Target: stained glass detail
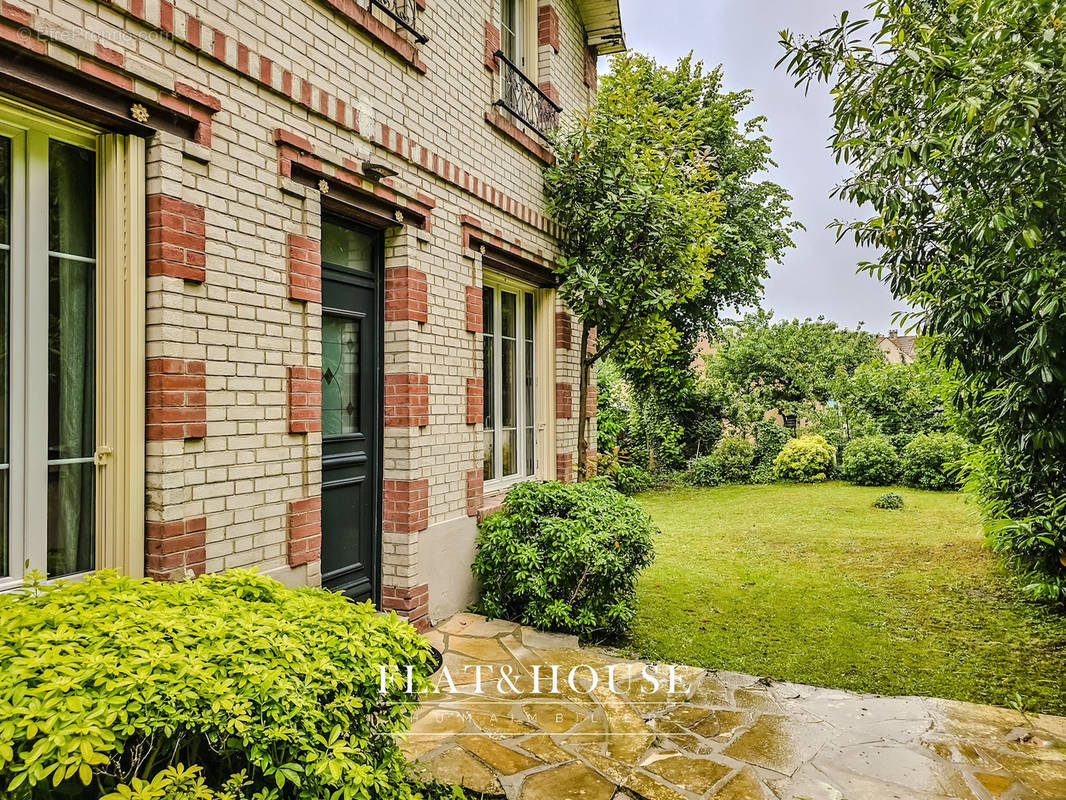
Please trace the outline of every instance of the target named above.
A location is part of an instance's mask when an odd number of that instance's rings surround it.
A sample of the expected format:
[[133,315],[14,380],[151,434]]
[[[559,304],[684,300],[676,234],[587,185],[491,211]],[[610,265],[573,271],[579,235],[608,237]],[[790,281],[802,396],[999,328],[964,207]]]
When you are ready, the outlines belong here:
[[323,436],[352,434],[360,431],[360,362],[361,328],[358,320],[332,315],[324,314],[322,326],[322,359],[323,365],[322,396]]

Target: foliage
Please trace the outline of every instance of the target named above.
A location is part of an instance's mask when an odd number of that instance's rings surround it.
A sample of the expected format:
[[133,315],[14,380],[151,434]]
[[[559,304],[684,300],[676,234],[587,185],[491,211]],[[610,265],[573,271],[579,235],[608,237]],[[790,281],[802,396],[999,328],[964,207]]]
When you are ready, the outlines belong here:
[[746,426],[761,418],[766,410],[771,409],[812,419],[818,406],[830,400],[838,372],[851,373],[861,364],[882,359],[873,336],[867,332],[846,330],[822,318],[815,320],[783,320],[775,323],[771,313],[759,311],[724,329],[713,353],[706,360],[709,380],[722,385],[722,390],[736,401],[730,417],[737,425]]
[[[24,595],[0,595],[0,787],[15,800],[73,796],[98,797],[126,783],[148,798],[156,785],[186,786],[190,797],[228,796],[235,780],[263,798],[302,800],[325,798],[411,798],[405,783],[405,761],[395,743],[418,699],[393,681],[381,692],[379,666],[412,665],[414,689],[427,686],[431,650],[411,626],[394,615],[378,616],[371,604],[352,604],[337,594],[315,589],[291,589],[252,572],[235,571],[181,583],[137,581],[103,571],[74,583],[42,583],[37,575]],[[166,764],[198,765],[176,773],[163,773]]]
[[893,492],[889,492],[881,495],[877,498],[873,504],[875,508],[886,510],[898,510],[904,508],[904,500],[900,494]]
[[624,378],[612,359],[605,359],[600,362],[597,372],[597,451],[602,452],[623,446],[629,409],[628,393]]
[[851,440],[844,449],[842,461],[842,476],[852,483],[863,486],[884,486],[893,484],[900,475],[900,460],[898,454],[886,438],[882,436],[869,436]]
[[688,486],[699,487],[711,487],[719,485],[722,481],[719,460],[713,455],[697,457],[690,461],[682,477],[682,483]]
[[[712,187],[713,170],[704,149],[697,107],[689,105],[673,107],[660,102],[643,82],[639,57],[622,55],[613,58],[611,71],[601,82],[594,106],[585,116],[567,119],[553,137],[557,158],[545,171],[547,209],[554,218],[566,221],[557,268],[560,295],[582,322],[579,408],[585,408],[591,368],[615,349],[623,351],[638,346],[653,354],[670,352],[679,338],[666,315],[674,306],[700,293],[708,273],[708,260],[715,249],[716,221],[722,212],[722,201]],[[579,414],[579,473],[584,473],[586,417]],[[590,330],[596,329],[595,347],[589,353]]]
[[625,495],[630,496],[649,490],[656,484],[655,478],[643,468],[637,465],[620,465],[617,471],[612,477],[612,481],[616,490]]
[[755,439],[755,468],[752,480],[757,483],[767,483],[773,480],[773,464],[778,455],[792,437],[791,432],[773,420],[762,419],[755,423],[753,427]]
[[1062,265],[1066,249],[1066,78],[1066,4],[1061,0],[873,0],[867,8],[871,19],[854,21],[846,16],[809,41],[782,34],[789,69],[802,84],[816,79],[831,83],[835,100],[833,148],[853,172],[839,190],[844,199],[873,208],[873,217],[840,226],[841,236],[851,231],[860,244],[876,246],[882,255],[867,268],[887,281],[895,295],[921,310],[915,322],[959,381],[953,395],[956,406],[972,418],[985,453],[973,467],[989,527],[1001,550],[1017,556],[1026,571],[1047,576],[1041,596],[1066,602],[1066,472],[1060,467],[1066,460],[1066,310]]
[[569,485],[556,482],[518,484],[507,493],[504,510],[485,519],[480,528],[473,570],[481,584],[480,613],[546,629],[589,635],[624,632],[634,615],[634,591],[639,572],[654,559],[652,537],[656,530],[649,517],[632,501],[614,490],[604,479]]
[[916,435],[904,449],[902,455],[902,480],[905,485],[930,490],[959,489],[962,483],[962,478],[960,472],[961,462],[968,449],[966,441],[958,435],[953,433],[940,434],[939,433]]
[[774,474],[777,479],[808,483],[827,480],[833,464],[834,450],[823,437],[815,435],[806,435],[789,441],[774,460]]
[[743,436],[731,435],[723,438],[715,448],[713,455],[718,464],[721,481],[725,483],[746,483],[751,480],[753,469],[755,453],[755,446],[750,440]]
[[[1006,582],[1001,560],[982,546],[979,526],[963,494],[899,489],[907,507],[889,512],[872,507],[882,489],[831,482],[818,484],[735,485],[644,494],[638,499],[662,530],[656,537],[656,559],[638,581],[638,613],[629,638],[634,657],[651,662],[685,664],[866,693],[938,697],[1004,706],[1019,692],[1043,713],[1066,714],[1066,615],[1024,600]],[[882,800],[892,793],[874,791],[870,797]]]

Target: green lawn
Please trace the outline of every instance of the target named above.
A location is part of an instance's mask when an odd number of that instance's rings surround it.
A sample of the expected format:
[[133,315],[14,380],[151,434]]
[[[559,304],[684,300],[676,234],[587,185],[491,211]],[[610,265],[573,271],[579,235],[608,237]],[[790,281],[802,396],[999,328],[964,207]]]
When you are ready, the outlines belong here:
[[887,694],[926,695],[1011,706],[1019,695],[1030,709],[1066,714],[1066,619],[1017,600],[1009,591],[1002,566],[982,546],[979,528],[963,495],[899,489],[907,505],[900,512],[872,509],[872,501],[885,490],[832,483],[812,486],[735,486],[650,493],[637,498],[663,530],[656,542],[657,558],[640,580],[637,620],[628,646],[645,657],[824,686]]

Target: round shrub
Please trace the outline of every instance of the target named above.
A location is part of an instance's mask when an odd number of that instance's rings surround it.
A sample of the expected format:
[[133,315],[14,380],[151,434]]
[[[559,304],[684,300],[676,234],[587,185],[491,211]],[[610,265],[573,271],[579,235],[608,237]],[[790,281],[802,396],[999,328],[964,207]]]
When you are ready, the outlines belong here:
[[692,459],[682,476],[682,481],[686,486],[703,487],[709,487],[718,486],[721,482],[721,475],[720,466],[717,458],[712,455]]
[[544,629],[585,635],[616,633],[626,630],[635,613],[635,587],[639,572],[654,559],[652,536],[657,531],[651,519],[635,502],[613,489],[606,480],[595,480],[577,484],[549,483],[522,483],[509,490],[503,511],[487,518],[480,527],[473,570],[482,587],[477,609],[491,617],[503,618]]
[[823,437],[815,435],[806,435],[789,441],[774,460],[774,475],[777,479],[808,483],[826,480],[833,465],[834,450]]
[[637,465],[629,465],[621,464],[609,478],[617,490],[623,494],[630,496],[649,490],[655,483],[653,476],[643,468]]
[[902,459],[902,480],[905,485],[921,489],[936,490],[952,490],[960,488],[961,480],[955,467],[965,454],[967,447],[966,441],[955,433],[933,433],[916,435],[903,450]]
[[[324,799],[342,795],[409,800],[413,793],[406,781],[406,762],[396,743],[418,701],[399,679],[381,686],[381,668],[412,666],[414,691],[427,688],[432,651],[414,628],[394,615],[378,616],[370,603],[352,604],[341,595],[318,589],[291,589],[253,572],[237,571],[174,584],[130,579],[104,571],[70,584],[33,584],[24,595],[0,595],[0,786],[13,798],[100,796],[121,787],[157,781],[223,791],[235,780],[265,798]],[[182,772],[163,775],[167,766],[180,764]]]
[[863,486],[883,486],[893,484],[899,476],[900,466],[899,458],[895,450],[884,436],[869,436],[853,439],[845,446],[842,461],[842,474],[845,479],[855,484]]
[[890,492],[880,495],[874,503],[873,506],[880,509],[893,510],[903,509],[904,505],[903,498],[897,493]]
[[715,448],[713,458],[717,461],[721,481],[728,483],[746,483],[751,480],[753,469],[755,453],[755,447],[753,443],[743,436],[729,436],[722,439]]

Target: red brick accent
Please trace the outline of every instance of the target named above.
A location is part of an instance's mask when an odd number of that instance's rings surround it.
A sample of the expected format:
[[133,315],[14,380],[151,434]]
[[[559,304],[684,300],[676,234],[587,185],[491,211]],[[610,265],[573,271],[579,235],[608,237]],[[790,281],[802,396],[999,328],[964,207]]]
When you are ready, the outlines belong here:
[[483,505],[484,497],[484,472],[483,468],[478,468],[467,472],[466,476],[467,498],[467,515],[471,517],[478,516]]
[[420,632],[426,632],[430,627],[428,607],[429,593],[428,584],[423,584],[415,587],[405,588],[386,586],[382,587],[382,609],[388,611],[395,611],[397,615],[405,618]]
[[549,165],[555,163],[555,155],[545,146],[523,131],[506,117],[494,110],[490,110],[485,113],[485,119],[494,129],[542,162]]
[[393,267],[386,270],[385,285],[385,321],[414,321],[422,324],[428,321],[428,286],[426,274],[410,267]]
[[593,47],[586,48],[584,68],[584,82],[586,86],[595,91],[598,85],[598,55]]
[[421,74],[427,73],[427,66],[422,60],[416,47],[391,28],[373,16],[369,9],[365,9],[351,0],[322,0],[369,37],[375,40],[396,57],[409,65]]
[[300,367],[288,367],[288,378],[289,432],[297,435],[322,431],[321,406],[321,383],[322,373],[320,368]]
[[206,366],[204,361],[189,361],[171,358],[149,358],[146,365],[146,438],[153,441],[175,439],[203,438],[206,434]]
[[428,425],[429,407],[428,376],[423,374],[402,373],[385,375],[385,427],[422,427]]
[[387,533],[397,533],[408,534],[424,530],[428,527],[429,513],[429,485],[427,479],[413,480],[385,480],[383,487],[383,519],[382,530]]
[[589,386],[586,401],[586,418],[591,419],[595,418],[597,415],[597,410],[598,386]]
[[472,425],[481,424],[484,420],[484,378],[467,378],[466,383],[466,423]]
[[321,264],[320,241],[290,232],[287,237],[288,251],[288,282],[290,299],[316,303],[321,302]]
[[556,313],[555,330],[555,345],[557,349],[570,350],[573,345],[573,329],[572,316],[567,312],[563,311]]
[[473,333],[479,333],[483,332],[483,293],[481,288],[476,286],[466,286],[466,331]]
[[549,80],[544,82],[540,83],[539,87],[543,93],[558,105],[561,103],[561,96],[559,91]]
[[147,577],[160,581],[183,580],[187,570],[198,576],[204,573],[206,566],[206,517],[199,517],[190,519],[165,522],[147,521],[145,528],[145,573]]
[[574,479],[573,459],[572,454],[566,453],[560,453],[556,455],[556,479],[561,482],[566,483],[572,483]]
[[560,49],[559,18],[552,4],[541,5],[538,11],[538,45],[550,45],[557,54]]
[[593,354],[596,352],[597,344],[597,332],[596,328],[591,328],[589,331],[589,335],[587,341],[586,349],[588,353]]
[[204,208],[164,194],[153,194],[146,197],[147,221],[147,272],[149,276],[164,275],[201,283],[205,280],[206,246],[204,216]]
[[501,49],[501,33],[498,27],[491,22],[486,20],[484,24],[484,63],[487,68],[496,72],[499,68],[498,60],[495,54]]
[[321,497],[315,496],[288,502],[288,565],[294,567],[319,560],[321,556]]
[[559,382],[556,385],[556,419],[569,419],[573,417],[572,402],[572,388],[569,383]]

